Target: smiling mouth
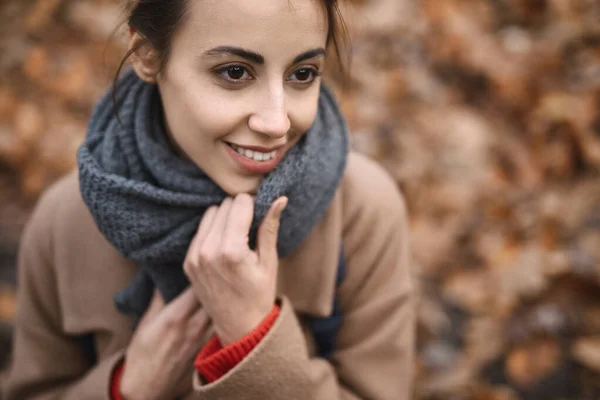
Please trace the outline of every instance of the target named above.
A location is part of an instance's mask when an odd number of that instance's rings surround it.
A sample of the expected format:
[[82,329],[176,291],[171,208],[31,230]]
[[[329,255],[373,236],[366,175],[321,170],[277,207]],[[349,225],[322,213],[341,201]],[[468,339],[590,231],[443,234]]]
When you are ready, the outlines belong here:
[[277,156],[277,149],[269,152],[262,152],[241,147],[231,143],[227,143],[234,151],[248,159],[253,160],[259,162],[264,162],[269,161],[273,159]]

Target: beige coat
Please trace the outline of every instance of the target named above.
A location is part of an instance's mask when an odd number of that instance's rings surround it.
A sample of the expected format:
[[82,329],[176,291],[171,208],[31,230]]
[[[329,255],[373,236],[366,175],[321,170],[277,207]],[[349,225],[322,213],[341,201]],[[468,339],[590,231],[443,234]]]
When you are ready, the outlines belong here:
[[[415,315],[415,288],[409,265],[407,217],[403,200],[391,178],[377,165],[363,156],[354,153],[350,155],[343,181],[324,217],[298,249],[280,263],[278,292],[283,309],[269,333],[243,361],[222,378],[211,384],[202,384],[191,366],[185,399],[302,400],[370,399],[403,400],[410,399],[413,370]],[[132,335],[132,320],[120,314],[113,305],[113,295],[127,285],[136,270],[136,264],[126,260],[109,244],[98,230],[80,195],[76,173],[72,173],[53,186],[40,200],[23,234],[19,260],[18,300],[13,357],[6,394],[8,400],[94,400],[109,399],[110,374],[124,354]],[[304,316],[328,316],[332,309],[338,258],[342,239],[347,267],[346,277],[337,292],[345,321],[337,338],[336,351],[330,361],[315,357],[315,346],[304,320]],[[94,333],[99,363],[90,366],[74,336]]]

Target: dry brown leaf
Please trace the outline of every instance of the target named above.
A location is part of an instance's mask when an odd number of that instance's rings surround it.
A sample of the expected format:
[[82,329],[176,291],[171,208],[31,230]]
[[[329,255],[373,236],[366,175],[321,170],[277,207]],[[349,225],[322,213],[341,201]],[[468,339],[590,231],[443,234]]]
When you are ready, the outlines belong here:
[[50,61],[47,49],[40,46],[34,46],[29,49],[25,58],[22,68],[24,73],[27,78],[33,81],[42,81],[48,74],[48,66]]
[[465,352],[474,364],[482,366],[501,356],[505,349],[507,340],[506,336],[505,320],[488,316],[483,316],[471,319],[465,326]]
[[591,334],[595,332],[600,332],[600,305],[595,305],[597,306],[592,306],[588,308],[584,311],[583,324],[582,331],[586,334]]
[[0,284],[0,320],[9,321],[13,320],[16,310],[16,294],[15,289],[5,284]]
[[538,339],[530,343],[518,346],[511,350],[508,356],[506,364],[506,373],[515,384],[520,387],[525,388],[531,387],[542,379],[548,376],[559,367],[563,357],[558,343],[553,339]]
[[23,172],[21,184],[21,190],[26,199],[33,199],[38,197],[47,185],[47,171],[44,166],[37,163],[30,163]]
[[19,100],[18,98],[11,89],[0,86],[0,122],[4,122],[6,123],[11,120],[19,105]]
[[486,385],[479,385],[471,390],[473,400],[519,400],[518,394],[512,389],[508,387],[504,386],[497,387],[493,387]]
[[92,68],[85,56],[64,55],[68,59],[68,63],[66,67],[56,72],[55,76],[50,78],[46,83],[46,87],[55,94],[60,97],[71,100],[80,100],[87,95],[88,84],[92,79]]
[[64,0],[37,0],[29,12],[25,21],[25,28],[27,32],[31,33],[40,31],[47,27],[47,25],[51,23],[54,13],[63,1]]
[[468,392],[473,382],[474,377],[477,369],[466,360],[460,359],[453,367],[442,372],[434,373],[422,379],[417,388],[417,393],[420,398],[427,398],[430,396],[441,396],[441,398],[447,398],[453,393],[461,393]]
[[19,107],[15,117],[14,132],[19,141],[23,142],[26,145],[31,145],[39,139],[44,132],[46,125],[45,119],[39,106],[34,103],[28,102],[29,103],[24,103]]
[[492,302],[493,290],[493,282],[490,282],[488,275],[485,271],[462,271],[452,274],[445,282],[442,291],[444,298],[451,303],[455,304],[472,313],[477,314],[489,311]]
[[574,358],[589,368],[593,369],[598,372],[600,372],[600,337],[579,338],[573,345],[572,350],[572,354]]

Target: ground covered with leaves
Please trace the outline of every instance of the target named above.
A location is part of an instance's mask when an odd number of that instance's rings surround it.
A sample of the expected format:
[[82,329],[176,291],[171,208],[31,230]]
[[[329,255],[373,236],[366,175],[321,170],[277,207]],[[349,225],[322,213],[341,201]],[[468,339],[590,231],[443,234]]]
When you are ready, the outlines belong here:
[[[600,1],[590,0],[353,0],[343,8],[352,37],[349,89],[344,90],[335,70],[329,74],[348,118],[354,148],[380,161],[396,180],[406,197],[411,219],[413,258],[421,289],[415,398],[493,400],[534,399],[600,399]],[[0,362],[6,362],[14,304],[14,264],[19,235],[34,202],[45,188],[74,166],[75,152],[84,135],[91,107],[109,84],[123,53],[124,29],[116,29],[123,16],[118,0],[10,0],[0,4],[0,277]]]

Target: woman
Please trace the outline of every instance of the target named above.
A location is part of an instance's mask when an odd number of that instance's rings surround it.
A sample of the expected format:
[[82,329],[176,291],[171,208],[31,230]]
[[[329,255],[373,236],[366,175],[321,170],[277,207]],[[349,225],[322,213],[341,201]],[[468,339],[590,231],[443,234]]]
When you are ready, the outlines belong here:
[[409,269],[407,219],[402,199],[391,179],[375,163],[348,151],[346,125],[330,92],[320,81],[327,47],[337,50],[340,21],[336,2],[295,0],[137,0],[130,6],[130,53],[132,66],[95,108],[85,140],[78,153],[78,170],[53,186],[40,201],[23,235],[19,264],[19,294],[13,360],[8,387],[8,399],[358,399],[409,399],[412,371],[414,327],[414,288]]

